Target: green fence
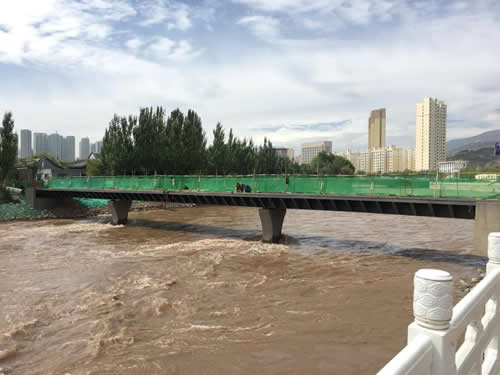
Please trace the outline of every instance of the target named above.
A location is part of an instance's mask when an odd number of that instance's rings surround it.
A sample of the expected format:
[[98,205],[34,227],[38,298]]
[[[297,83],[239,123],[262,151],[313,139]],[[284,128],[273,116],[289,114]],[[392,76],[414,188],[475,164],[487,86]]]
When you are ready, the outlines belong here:
[[457,177],[445,176],[438,178],[434,175],[376,176],[294,176],[272,175],[257,175],[255,176],[227,176],[223,177],[209,176],[126,176],[104,177],[60,177],[49,179],[48,188],[53,189],[82,189],[103,190],[110,189],[136,191],[149,191],[153,190],[168,191],[179,191],[183,190],[213,192],[235,192],[236,183],[250,185],[252,192],[265,193],[323,194],[328,195],[366,195],[399,196],[445,198],[500,198],[500,180],[480,180],[471,175]]

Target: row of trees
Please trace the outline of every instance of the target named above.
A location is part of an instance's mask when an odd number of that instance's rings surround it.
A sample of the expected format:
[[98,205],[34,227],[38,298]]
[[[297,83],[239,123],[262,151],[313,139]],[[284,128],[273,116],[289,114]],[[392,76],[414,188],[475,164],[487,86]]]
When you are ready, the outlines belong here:
[[[334,154],[320,153],[311,164],[301,165],[285,157],[278,156],[269,140],[265,139],[262,145],[256,146],[251,139],[240,139],[234,136],[231,128],[228,134],[219,122],[213,132],[213,143],[208,146],[201,120],[195,111],[191,110],[185,116],[179,109],[173,110],[167,118],[163,107],[141,109],[139,115],[124,117],[114,116],[105,132],[100,160],[89,161],[88,171],[89,175],[139,175],[162,174],[213,174],[218,175],[241,174],[354,174],[354,168],[350,162]],[[0,134],[0,186],[4,185],[8,174],[15,166],[18,144],[17,136],[14,131],[14,121],[11,111],[4,114]]]
[[206,135],[203,129],[201,120],[195,111],[189,110],[185,116],[179,109],[172,111],[168,117],[163,107],[141,109],[138,116],[119,117],[115,115],[106,130],[101,153],[100,162],[91,162],[89,166],[89,175],[140,175],[163,174],[213,174],[218,175],[241,174],[276,174],[280,173],[299,174],[354,174],[354,166],[344,158],[330,154],[322,153],[309,165],[299,165],[292,160],[278,156],[269,140],[265,139],[263,145],[257,147],[251,139],[237,139],[230,128],[228,135],[221,124],[217,124],[213,134],[213,143],[207,147]]

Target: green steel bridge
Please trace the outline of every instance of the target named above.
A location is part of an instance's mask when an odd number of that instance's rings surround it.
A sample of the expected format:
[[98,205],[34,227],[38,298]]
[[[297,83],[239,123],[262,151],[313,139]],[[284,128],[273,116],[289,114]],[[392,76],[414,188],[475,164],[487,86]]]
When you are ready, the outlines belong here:
[[[242,176],[188,176],[171,175],[165,176],[66,177],[52,178],[44,185],[26,190],[28,199],[35,207],[48,208],[61,200],[73,198],[109,199],[113,217],[112,222],[116,224],[125,224],[132,200],[257,207],[261,218],[265,240],[274,242],[280,238],[283,220],[287,209],[302,209],[438,217],[476,220],[475,231],[479,239],[483,230],[489,232],[500,230],[500,179],[478,179],[474,176],[405,175],[395,176],[308,176],[264,175]],[[236,191],[236,183],[249,185],[252,192],[245,193]],[[486,249],[485,243],[476,246]]]

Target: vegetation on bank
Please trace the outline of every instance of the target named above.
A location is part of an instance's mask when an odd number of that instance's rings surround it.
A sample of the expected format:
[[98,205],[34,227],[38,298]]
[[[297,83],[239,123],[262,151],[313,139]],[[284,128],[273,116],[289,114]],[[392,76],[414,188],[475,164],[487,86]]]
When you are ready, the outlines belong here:
[[450,160],[464,160],[468,162],[468,166],[467,171],[473,172],[478,171],[483,171],[500,172],[500,157],[494,155],[494,147],[485,147],[480,149],[470,150],[463,150],[456,153],[451,157],[447,158]]
[[12,198],[10,194],[6,189],[4,186],[0,186],[0,204],[8,203],[12,201]]
[[[0,221],[14,220],[19,219],[29,219],[46,218],[50,216],[49,212],[45,210],[37,210],[32,207],[21,196],[16,199],[11,199],[6,202],[0,202]],[[2,194],[0,191],[0,196]]]
[[88,175],[142,175],[165,174],[185,175],[194,174],[228,175],[269,174],[354,174],[354,167],[350,162],[342,157],[331,154],[322,153],[310,164],[300,165],[286,157],[279,157],[268,139],[264,139],[263,145],[257,147],[251,139],[238,139],[230,128],[228,135],[219,122],[213,132],[213,141],[211,145],[207,145],[206,135],[200,118],[195,111],[189,110],[186,116],[177,108],[167,117],[163,107],[141,109],[138,116],[119,117],[115,115],[106,130],[100,155],[100,160],[89,162]]

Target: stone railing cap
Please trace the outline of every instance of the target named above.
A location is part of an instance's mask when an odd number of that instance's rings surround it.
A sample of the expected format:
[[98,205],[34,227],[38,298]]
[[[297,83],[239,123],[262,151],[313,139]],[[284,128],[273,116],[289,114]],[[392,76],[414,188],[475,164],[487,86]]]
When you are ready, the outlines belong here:
[[434,269],[420,269],[415,273],[415,277],[416,277],[427,280],[438,281],[452,281],[453,279],[452,275],[446,271]]
[[490,233],[489,233],[488,237],[497,238],[499,238],[500,240],[500,232],[492,232]]

